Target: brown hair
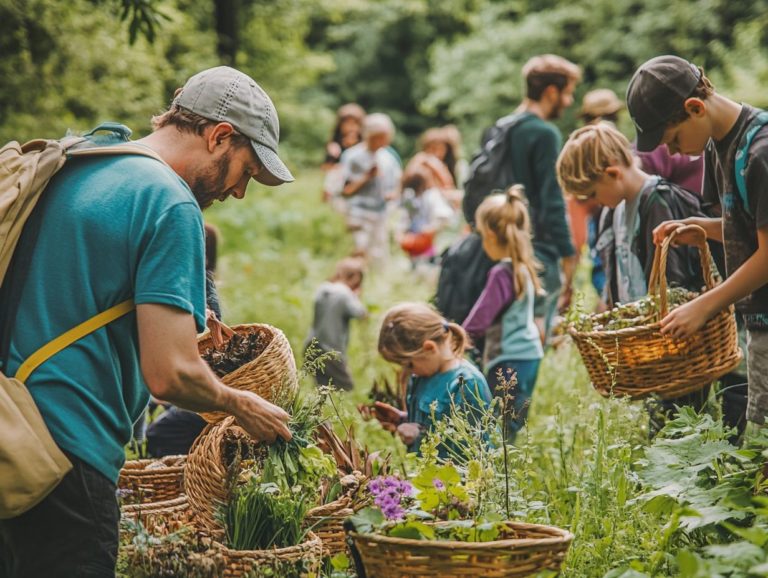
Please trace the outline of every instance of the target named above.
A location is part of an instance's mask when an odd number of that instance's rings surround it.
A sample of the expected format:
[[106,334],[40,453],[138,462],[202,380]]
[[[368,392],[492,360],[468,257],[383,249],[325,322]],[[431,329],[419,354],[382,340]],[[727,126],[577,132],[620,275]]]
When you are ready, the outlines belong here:
[[[201,116],[173,103],[168,110],[158,115],[153,116],[151,120],[153,131],[156,131],[167,126],[173,126],[180,132],[202,136],[208,127],[218,124],[211,120]],[[236,131],[232,136],[233,144],[238,147],[243,147],[250,144],[250,139]],[[178,95],[182,89],[177,89],[173,97]]]
[[687,120],[690,116],[684,105],[687,98],[696,98],[704,101],[715,92],[714,86],[711,82],[705,75],[702,67],[698,67],[700,74],[700,79],[693,91],[686,99],[682,101],[673,114],[666,122],[667,127],[673,127]]
[[365,264],[363,259],[356,257],[347,257],[337,262],[334,273],[330,280],[334,282],[339,281],[346,282],[354,279],[359,276],[361,284],[364,276]]
[[587,194],[591,192],[596,182],[608,166],[617,165],[628,167],[632,166],[634,161],[631,146],[627,138],[611,124],[606,121],[576,129],[568,138],[556,162],[556,171],[559,184],[564,191],[574,194]]
[[451,339],[451,349],[457,359],[462,357],[468,345],[467,335],[460,325],[447,321],[435,310],[426,304],[412,302],[398,304],[390,309],[386,314],[383,320],[379,336],[378,349],[382,357],[388,361],[402,365],[406,363],[413,357],[422,352],[425,341],[430,340],[438,344],[442,343],[447,339]]
[[581,78],[581,70],[579,66],[560,56],[552,54],[545,54],[530,58],[523,67],[522,72],[526,85],[526,97],[535,101],[540,101],[544,91],[548,86],[553,85],[561,92],[570,82],[578,82]]
[[480,204],[476,212],[476,221],[478,229],[483,236],[489,232],[494,234],[498,242],[505,250],[513,265],[515,290],[518,296],[524,295],[526,286],[526,270],[533,283],[535,292],[539,294],[542,290],[537,273],[539,265],[535,258],[531,238],[531,226],[522,185],[514,185],[504,193],[489,196]]

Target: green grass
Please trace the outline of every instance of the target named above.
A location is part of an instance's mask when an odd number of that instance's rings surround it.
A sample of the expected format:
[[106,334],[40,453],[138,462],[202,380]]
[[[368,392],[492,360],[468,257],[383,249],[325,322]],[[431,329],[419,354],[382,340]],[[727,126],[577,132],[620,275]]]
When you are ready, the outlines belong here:
[[[647,418],[641,404],[601,398],[592,388],[576,350],[567,343],[546,355],[534,394],[529,425],[518,437],[512,461],[512,502],[515,518],[567,528],[576,535],[562,572],[563,577],[680,576],[675,556],[680,544],[673,539],[667,516],[644,508],[636,465],[647,449]],[[218,279],[225,317],[227,323],[265,322],[284,330],[299,361],[312,316],[314,291],[331,274],[336,261],[352,250],[341,217],[320,201],[321,172],[305,170],[295,183],[274,189],[253,185],[244,200],[218,204],[205,215],[208,221],[218,226],[222,234]],[[406,258],[393,249],[394,257],[384,270],[366,277],[362,298],[372,312],[369,321],[353,323],[349,354],[350,368],[358,386],[344,410],[348,422],[357,422],[358,433],[372,449],[394,447],[399,455],[404,449],[374,422],[361,423],[352,404],[364,398],[375,376],[393,371],[377,354],[376,346],[379,323],[385,309],[402,300],[427,300],[434,290],[430,283],[413,275]],[[581,286],[588,286],[586,269],[579,272]]]

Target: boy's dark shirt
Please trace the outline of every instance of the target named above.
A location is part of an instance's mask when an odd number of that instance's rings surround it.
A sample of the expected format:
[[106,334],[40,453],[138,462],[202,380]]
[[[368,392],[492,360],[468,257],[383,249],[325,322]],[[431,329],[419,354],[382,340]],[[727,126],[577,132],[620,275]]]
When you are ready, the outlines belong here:
[[575,251],[572,241],[566,213],[564,196],[557,181],[555,165],[561,146],[561,136],[557,128],[552,124],[531,113],[522,113],[531,116],[510,131],[509,138],[513,140],[509,148],[510,154],[511,172],[515,178],[515,182],[523,185],[529,202],[533,232],[533,245],[537,258],[549,261],[573,255]]
[[[748,200],[753,218],[744,210],[735,181],[735,156],[741,140],[751,121],[760,111],[744,103],[736,123],[725,137],[719,141],[710,140],[705,150],[705,171],[703,191],[705,202],[713,202],[715,198],[719,199],[722,211],[726,267],[727,274],[731,275],[738,268],[757,250],[757,228],[768,227],[768,127],[758,130],[749,150],[749,156],[745,177]],[[768,329],[768,285],[764,285],[749,296],[736,304],[737,311],[743,315],[748,329]]]

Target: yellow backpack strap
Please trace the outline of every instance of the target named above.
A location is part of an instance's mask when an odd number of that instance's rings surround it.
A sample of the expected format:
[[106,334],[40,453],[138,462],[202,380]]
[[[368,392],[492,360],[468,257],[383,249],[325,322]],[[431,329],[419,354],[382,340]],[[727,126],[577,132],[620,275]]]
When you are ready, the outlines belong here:
[[23,382],[44,362],[83,337],[96,331],[133,310],[135,306],[133,300],[129,299],[116,305],[109,309],[89,319],[66,332],[40,348],[25,360],[19,368],[15,376],[19,381]]

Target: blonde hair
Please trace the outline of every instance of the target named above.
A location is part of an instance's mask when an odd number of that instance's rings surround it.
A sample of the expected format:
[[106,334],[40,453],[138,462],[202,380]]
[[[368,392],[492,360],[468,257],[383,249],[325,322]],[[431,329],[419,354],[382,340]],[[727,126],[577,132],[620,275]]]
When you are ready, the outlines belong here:
[[424,343],[429,340],[439,344],[450,338],[451,342],[451,349],[456,358],[462,358],[468,345],[468,336],[460,325],[447,321],[435,310],[426,304],[412,302],[398,304],[390,309],[386,314],[383,320],[379,336],[378,351],[385,360],[402,365],[406,363],[412,358],[422,352]]
[[361,283],[364,276],[365,266],[364,260],[358,257],[348,257],[337,262],[334,274],[330,280],[334,282],[339,281],[346,282],[354,279],[359,276]]
[[577,129],[569,136],[557,160],[556,167],[558,181],[565,192],[577,194],[587,194],[591,192],[596,182],[608,166],[617,165],[631,167],[634,161],[630,143],[625,136],[610,123],[602,122]]
[[526,269],[532,281],[536,293],[541,293],[542,289],[537,273],[539,265],[535,258],[531,238],[531,225],[523,187],[515,184],[504,193],[489,196],[480,204],[476,212],[476,223],[479,230],[483,236],[489,232],[494,234],[498,242],[511,260],[514,268],[514,282],[517,296],[525,294],[526,282]]

